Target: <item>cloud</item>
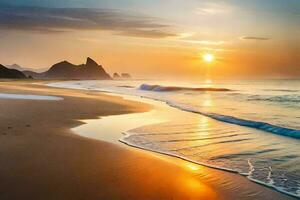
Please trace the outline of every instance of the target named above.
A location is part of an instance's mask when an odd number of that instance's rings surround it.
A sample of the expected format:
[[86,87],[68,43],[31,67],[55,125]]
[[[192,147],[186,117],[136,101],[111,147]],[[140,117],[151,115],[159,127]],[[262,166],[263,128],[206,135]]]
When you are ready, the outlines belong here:
[[181,41],[189,43],[197,44],[208,45],[214,45],[212,46],[217,45],[221,45],[225,43],[225,41],[217,41],[201,40],[190,40],[186,39],[188,40],[181,40]]
[[232,13],[234,11],[234,7],[228,4],[226,4],[222,2],[213,2],[215,3],[209,2],[203,2],[201,6],[197,8],[197,13],[203,15],[220,15]]
[[244,40],[259,40],[263,41],[266,40],[270,40],[271,38],[264,37],[260,37],[248,36],[244,36],[239,39]]
[[210,51],[221,52],[225,52],[234,51],[231,49],[217,48],[203,47],[201,48],[200,49],[204,51]]
[[171,26],[162,22],[156,18],[142,15],[123,12],[119,10],[107,9],[76,8],[57,8],[35,7],[4,6],[3,6],[0,5],[0,29],[10,30],[37,31],[48,33],[52,33],[81,30],[88,30],[111,31],[119,35],[149,38],[161,38],[177,36],[177,34],[171,31],[170,32]]

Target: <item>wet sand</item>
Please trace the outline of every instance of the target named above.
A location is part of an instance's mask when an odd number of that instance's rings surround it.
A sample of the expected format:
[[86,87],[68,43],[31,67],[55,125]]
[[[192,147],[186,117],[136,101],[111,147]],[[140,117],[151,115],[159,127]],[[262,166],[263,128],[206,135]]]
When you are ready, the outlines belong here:
[[63,101],[50,101],[7,99],[0,99],[0,199],[292,199],[292,198],[254,183],[239,175],[212,169],[170,157],[103,141],[99,141],[78,136],[73,133],[70,129],[83,124],[78,120],[93,119],[103,116],[150,111],[153,107],[151,105],[125,100],[120,97],[107,95],[99,92],[51,88],[43,85],[39,82],[27,81],[16,81],[14,82],[0,82],[0,93],[47,95],[62,97]]

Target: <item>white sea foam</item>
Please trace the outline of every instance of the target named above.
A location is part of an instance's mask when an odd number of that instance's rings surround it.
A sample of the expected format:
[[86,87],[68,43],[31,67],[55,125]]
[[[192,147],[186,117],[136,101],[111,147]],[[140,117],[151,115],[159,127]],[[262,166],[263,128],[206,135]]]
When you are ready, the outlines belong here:
[[28,100],[45,100],[56,101],[63,100],[63,98],[61,97],[51,96],[37,95],[21,94],[2,93],[0,93],[0,99],[11,99]]

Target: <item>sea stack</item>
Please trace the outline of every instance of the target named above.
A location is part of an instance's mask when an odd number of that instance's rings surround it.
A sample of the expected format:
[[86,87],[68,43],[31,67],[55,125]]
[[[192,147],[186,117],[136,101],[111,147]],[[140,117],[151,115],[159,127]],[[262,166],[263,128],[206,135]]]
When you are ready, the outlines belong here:
[[129,79],[131,78],[131,75],[128,73],[122,73],[121,76],[122,78]]
[[113,76],[114,79],[118,79],[122,77],[117,73],[114,73]]
[[85,64],[77,65],[75,65],[67,61],[63,61],[54,65],[44,74],[44,78],[53,79],[85,79],[89,80],[93,79],[104,80],[111,79],[110,75],[106,72],[102,66],[97,64],[94,60],[89,57],[88,57]]

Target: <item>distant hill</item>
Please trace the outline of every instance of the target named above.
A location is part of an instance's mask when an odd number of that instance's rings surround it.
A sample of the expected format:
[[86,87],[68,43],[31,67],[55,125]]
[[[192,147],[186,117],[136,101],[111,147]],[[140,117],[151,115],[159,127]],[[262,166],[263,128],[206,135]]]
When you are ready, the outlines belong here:
[[47,67],[47,69],[45,68],[41,69],[37,69],[26,67],[21,66],[17,64],[14,64],[10,65],[6,65],[4,66],[10,69],[15,69],[19,71],[25,72],[25,71],[27,72],[40,73],[45,71],[49,69]]
[[14,70],[19,72],[26,77],[32,77],[36,79],[87,79],[85,80],[97,79],[102,80],[111,79],[110,75],[106,72],[102,66],[97,64],[95,61],[88,57],[85,64],[77,65],[75,65],[67,61],[63,61],[53,65],[49,70],[41,73],[34,71],[30,68],[26,68],[19,66],[21,65],[16,64],[5,66],[1,66],[8,70]]
[[10,69],[0,64],[0,78],[15,79],[25,79],[26,77],[23,73],[18,70],[14,69]]
[[43,78],[44,74],[45,73],[40,73],[32,71],[26,70],[21,72],[23,73],[28,77],[32,77],[38,79]]
[[4,66],[10,69],[15,69],[22,72],[27,77],[42,78],[43,76],[43,72],[47,70],[47,69],[43,68],[45,69],[35,69],[21,66],[17,64],[14,64],[10,65],[6,65]]
[[95,61],[88,57],[86,63],[84,64],[79,65],[75,65],[66,61],[61,62],[54,65],[47,71],[41,75],[42,78],[51,79],[111,79],[110,75],[106,72],[102,66],[97,64]]
[[122,73],[121,76],[122,78],[129,79],[131,78],[131,75],[128,73]]
[[18,64],[15,64],[11,65],[6,65],[4,66],[10,69],[15,69],[19,71],[23,71],[24,69],[20,66]]

